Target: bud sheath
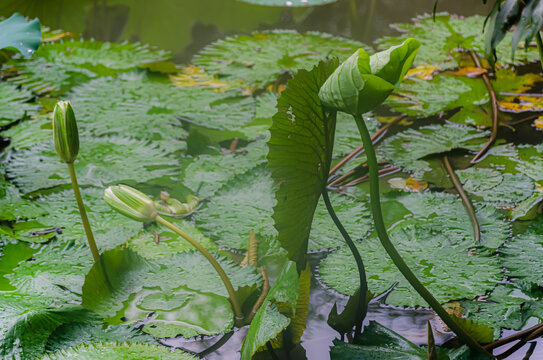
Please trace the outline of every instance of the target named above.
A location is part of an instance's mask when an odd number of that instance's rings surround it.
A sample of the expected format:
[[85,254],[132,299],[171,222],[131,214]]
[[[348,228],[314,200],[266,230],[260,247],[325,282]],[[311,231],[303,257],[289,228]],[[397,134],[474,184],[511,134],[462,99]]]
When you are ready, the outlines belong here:
[[73,163],[78,154],[79,148],[79,139],[77,125],[73,109],[69,101],[59,101],[55,106],[53,120],[54,140],[56,152],[65,163]]
[[135,189],[125,185],[109,186],[105,191],[104,199],[112,208],[124,215],[135,220],[145,222],[155,221],[157,216],[157,211],[153,202],[147,195]]

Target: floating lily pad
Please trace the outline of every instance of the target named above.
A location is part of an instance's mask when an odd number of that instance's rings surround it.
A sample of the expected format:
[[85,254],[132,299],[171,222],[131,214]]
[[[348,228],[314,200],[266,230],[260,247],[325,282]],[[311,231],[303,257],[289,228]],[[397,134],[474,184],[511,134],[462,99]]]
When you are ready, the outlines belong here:
[[515,174],[501,173],[497,170],[486,168],[469,168],[464,170],[456,171],[456,173],[463,185],[464,190],[473,195],[481,199],[486,203],[496,206],[513,206],[526,199],[534,192],[535,188],[533,181],[523,174]]
[[[128,240],[129,247],[144,258],[153,260],[172,255],[177,253],[196,250],[191,244],[172,231],[158,227],[153,227],[142,232]],[[175,225],[190,235],[203,246],[209,250],[218,251],[218,246],[200,232],[201,231],[188,221],[175,221]]]
[[507,274],[512,280],[521,284],[534,285],[543,287],[543,266],[541,266],[543,257],[543,237],[538,233],[530,230],[525,233],[516,236],[503,247],[499,252],[503,255],[501,258],[503,265],[507,270]]
[[107,78],[100,78],[75,88],[70,96],[81,130],[97,136],[119,134],[140,139],[159,140],[167,140],[185,138],[188,134],[178,117],[207,127],[232,130],[236,129],[251,121],[256,106],[253,98],[242,96],[239,91],[215,92],[209,89],[194,87],[179,88],[167,83],[152,82],[139,79],[130,80]]
[[264,164],[266,160],[267,146],[265,142],[261,141],[257,141],[248,145],[244,152],[212,155],[205,154],[200,156],[188,164],[183,171],[183,183],[197,193],[200,198],[206,198],[211,196],[220,188],[235,177],[240,175],[260,164]]
[[418,129],[409,129],[388,138],[383,141],[378,148],[382,155],[387,158],[395,165],[403,167],[406,171],[415,171],[415,176],[420,175],[420,168],[425,169],[425,163],[418,160],[429,155],[443,153],[455,149],[464,149],[474,151],[479,150],[486,140],[488,132],[478,130],[465,126],[453,124],[446,124],[444,125],[431,125],[422,127]]
[[141,330],[122,325],[112,325],[104,327],[102,321],[87,321],[85,322],[74,322],[62,325],[53,332],[47,341],[46,348],[46,352],[53,352],[74,347],[81,344],[108,342],[116,342],[121,343],[125,342],[151,344],[156,344],[156,340],[141,332]]
[[38,358],[43,354],[47,340],[52,332],[62,324],[74,321],[82,321],[89,318],[89,312],[77,305],[69,305],[61,306],[62,304],[50,297],[44,296],[31,296],[3,293],[0,297],[0,344],[0,356],[9,359],[14,359]]
[[[132,324],[146,318],[149,312],[153,313],[143,330],[155,336],[164,337],[173,337],[180,334],[190,337],[200,334],[212,335],[228,330],[233,325],[233,316],[224,285],[213,268],[200,253],[184,253],[161,259],[157,262],[150,262],[128,249],[115,249],[102,253],[102,262],[94,265],[86,277],[83,289],[83,305],[105,317],[112,317],[111,322],[122,321]],[[251,286],[260,282],[260,278],[252,267],[242,268],[223,258],[218,259],[230,279],[235,289],[244,286]]]
[[69,359],[90,360],[100,359],[119,360],[129,359],[136,360],[142,360],[159,358],[165,360],[197,360],[194,356],[178,350],[172,350],[167,347],[163,346],[145,344],[129,343],[100,343],[96,344],[82,344],[70,349],[57,351],[59,352],[47,354],[41,359],[46,360],[65,360]]
[[27,149],[32,146],[49,141],[53,138],[52,123],[51,119],[40,116],[35,119],[28,119],[15,124],[4,131],[0,132],[0,136],[5,137],[10,139],[10,144],[6,147],[5,151]]
[[512,285],[504,285],[500,284],[490,293],[488,297],[477,301],[462,301],[461,305],[464,309],[464,315],[469,318],[479,323],[487,325],[491,327],[495,330],[495,335],[499,335],[501,328],[508,328],[518,330],[522,328],[530,316],[529,312],[524,308],[524,304],[532,301],[520,289]]
[[[330,200],[338,217],[347,231],[353,239],[362,239],[366,237],[372,228],[372,219],[368,202],[358,200],[348,196],[334,193],[330,193]],[[309,239],[308,250],[320,250],[346,246],[345,241],[331,218],[325,206],[324,202],[321,197],[316,208],[314,215]]]
[[223,246],[234,249],[246,249],[248,244],[249,232],[253,231],[258,235],[264,237],[273,237],[277,235],[271,218],[275,202],[273,181],[267,168],[262,165],[243,174],[224,185],[210,200],[206,207],[195,214],[196,223],[213,240]]
[[[418,16],[414,23],[402,24],[395,24],[394,28],[401,32],[401,35],[392,37],[384,37],[378,40],[378,49],[384,49],[396,45],[408,38],[415,38],[422,44],[415,60],[415,66],[422,64],[437,64],[441,69],[454,68],[458,65],[456,59],[460,54],[461,49],[472,49],[481,54],[485,54],[485,35],[483,31],[484,16],[477,15],[468,17],[462,17],[440,13],[435,16],[427,15]],[[537,49],[534,45],[522,51],[518,51],[516,59],[511,59],[511,51],[510,46],[511,34],[507,34],[505,39],[496,49],[500,63],[517,65],[534,61],[538,58]]]
[[257,32],[250,35],[241,35],[219,40],[209,45],[193,58],[193,62],[197,65],[203,67],[207,72],[219,74],[220,77],[229,80],[242,80],[253,86],[263,86],[274,81],[284,72],[293,72],[298,69],[310,69],[320,60],[328,58],[337,57],[344,60],[360,47],[369,48],[360,42],[316,32],[309,32],[303,35],[293,31],[272,31],[270,32]]
[[[390,238],[413,271],[434,296],[441,302],[483,295],[502,279],[501,268],[497,258],[483,253],[469,254],[462,242],[456,243],[445,234],[434,231],[427,227],[407,225],[391,232]],[[373,237],[364,239],[363,243],[357,246],[366,267],[369,289],[374,293],[378,294],[385,291],[396,281],[400,282],[385,300],[390,304],[408,306],[426,306],[426,304],[407,282],[396,268],[378,240]],[[328,256],[319,267],[319,273],[323,283],[344,294],[353,295],[359,285],[358,273],[354,259],[348,249],[342,248]]]
[[502,172],[514,174],[520,173],[527,176],[535,181],[539,181],[543,180],[543,145],[521,145],[506,144],[494,146],[490,149],[487,156],[476,165],[479,167],[485,167],[497,169]]
[[5,82],[0,82],[0,127],[8,125],[27,116],[35,115],[39,109],[38,105],[29,103],[33,98],[30,91],[24,89],[20,89],[16,86]]
[[[80,185],[92,185],[100,187],[114,182],[133,181],[144,182],[167,175],[173,175],[177,173],[177,160],[167,155],[166,151],[160,147],[142,140],[135,140],[117,137],[104,138],[80,139],[82,146],[78,157],[74,164]],[[7,165],[6,170],[9,176],[13,177],[13,182],[25,193],[60,185],[71,184],[66,164],[61,161],[55,151],[52,142],[37,145],[25,150],[14,153]]]
[[10,18],[0,22],[0,50],[6,48],[11,49],[15,49],[25,56],[32,55],[40,45],[42,36],[41,35],[41,28],[39,19],[35,18],[34,20],[28,21],[18,13],[14,13]]
[[113,76],[120,72],[125,72],[149,63],[167,59],[169,56],[165,51],[152,49],[148,46],[135,43],[110,43],[91,40],[73,40],[45,44],[36,51],[34,58],[24,61],[11,62],[18,71],[20,75],[10,80],[16,84],[23,85],[39,94],[48,93],[61,94],[77,83],[81,83],[98,76]]
[[46,211],[38,207],[29,200],[22,198],[22,195],[16,187],[4,180],[2,175],[0,175],[0,220],[8,220],[12,221],[16,220],[33,218],[46,213]]
[[[363,360],[378,359],[401,360],[424,360],[428,359],[428,350],[413,343],[391,330],[374,321],[370,321],[369,325],[364,328],[364,332],[358,339],[356,345],[347,343],[336,339],[330,349],[330,356],[331,360],[347,360],[356,359]],[[470,350],[466,345],[456,349],[437,348],[438,359],[462,359],[466,358],[483,360],[484,358],[477,355],[470,354]]]

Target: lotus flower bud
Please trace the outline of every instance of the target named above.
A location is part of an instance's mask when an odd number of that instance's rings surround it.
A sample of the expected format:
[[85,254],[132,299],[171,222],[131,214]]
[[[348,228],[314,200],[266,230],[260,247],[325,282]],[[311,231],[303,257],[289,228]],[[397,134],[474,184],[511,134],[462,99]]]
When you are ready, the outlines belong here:
[[63,161],[67,163],[73,163],[78,154],[79,148],[79,139],[77,125],[74,113],[70,101],[59,101],[55,106],[53,120],[54,140],[56,152]]
[[157,211],[152,200],[145,194],[131,187],[125,185],[109,186],[105,191],[104,200],[114,209],[124,215],[138,221],[146,222],[155,221],[157,216]]
[[420,45],[418,41],[410,38],[400,45],[393,47],[370,56],[361,48],[357,51],[331,74],[319,91],[319,98],[325,106],[354,115],[361,115],[371,110],[385,101],[390,94],[401,81],[411,66]]

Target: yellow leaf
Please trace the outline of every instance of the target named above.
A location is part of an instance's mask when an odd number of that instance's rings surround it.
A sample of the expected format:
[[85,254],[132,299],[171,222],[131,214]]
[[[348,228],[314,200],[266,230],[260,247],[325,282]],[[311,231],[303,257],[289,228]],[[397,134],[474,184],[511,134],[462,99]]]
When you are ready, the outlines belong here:
[[170,80],[175,86],[182,87],[189,87],[194,86],[211,88],[218,92],[222,92],[232,88],[241,86],[241,82],[228,82],[222,81],[207,73],[202,69],[193,65],[189,65],[181,69],[180,73],[175,75],[170,75]]
[[534,96],[521,95],[517,96],[504,96],[500,102],[499,100],[499,106],[501,111],[512,112],[524,112],[529,111],[534,112],[543,111],[543,97],[539,96]]
[[543,130],[543,115],[540,115],[534,122],[534,126],[535,128]]
[[449,74],[459,76],[465,76],[473,78],[477,77],[488,72],[486,69],[477,67],[462,67],[457,70],[448,72]]
[[439,68],[433,65],[420,65],[416,67],[409,70],[406,75],[405,78],[414,77],[419,78],[425,80],[432,80],[434,74],[439,71]]
[[392,188],[401,189],[405,191],[414,192],[422,192],[428,188],[428,183],[424,181],[414,179],[412,176],[406,179],[399,177],[388,179],[388,183]]

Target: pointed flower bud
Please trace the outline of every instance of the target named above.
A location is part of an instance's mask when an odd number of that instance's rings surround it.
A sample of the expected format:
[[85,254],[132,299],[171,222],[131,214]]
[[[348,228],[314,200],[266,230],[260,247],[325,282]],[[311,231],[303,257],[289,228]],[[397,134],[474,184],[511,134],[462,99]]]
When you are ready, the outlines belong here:
[[115,210],[126,216],[138,221],[146,222],[155,221],[157,216],[157,211],[151,199],[143,193],[131,187],[125,185],[109,186],[105,191],[104,200]]
[[77,125],[74,113],[70,101],[59,101],[55,106],[53,120],[54,140],[56,152],[65,163],[73,163],[78,154],[79,148],[79,139]]
[[417,40],[411,38],[399,45],[369,56],[362,48],[357,51],[331,74],[319,91],[319,98],[325,106],[354,115],[361,115],[373,109],[382,103],[399,84],[411,66],[420,45]]

